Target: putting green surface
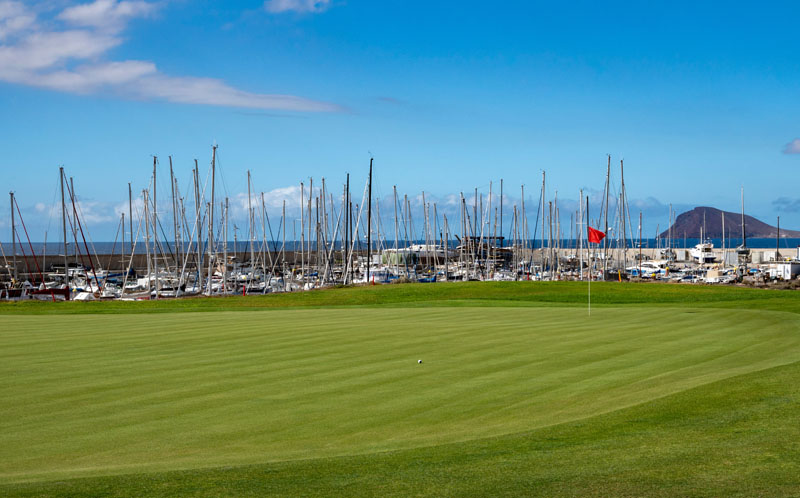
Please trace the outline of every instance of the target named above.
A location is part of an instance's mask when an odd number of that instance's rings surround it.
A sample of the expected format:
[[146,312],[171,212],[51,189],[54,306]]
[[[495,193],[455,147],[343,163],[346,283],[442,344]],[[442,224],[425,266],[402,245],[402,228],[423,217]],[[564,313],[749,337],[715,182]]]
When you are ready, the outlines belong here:
[[[503,306],[384,306],[142,314],[0,315],[0,494],[33,496],[56,494],[168,495],[183,494],[331,494],[342,485],[358,483],[345,494],[481,494],[490,483],[498,494],[590,494],[691,493],[709,486],[781,494],[800,492],[800,483],[789,478],[800,470],[800,446],[780,443],[797,437],[798,393],[792,387],[800,376],[800,314],[752,307],[736,310],[726,300],[725,309],[614,304],[587,311],[586,307],[519,307],[511,300]],[[697,474],[700,463],[680,465],[676,461],[710,462],[724,454],[732,482],[709,477],[719,466]],[[741,445],[721,443],[741,411],[754,420],[742,426]],[[741,467],[763,463],[759,478],[746,479]],[[581,481],[593,471],[613,480],[602,483]],[[669,474],[644,479],[654,464]],[[156,488],[140,488],[144,479]],[[769,481],[758,480],[779,469]],[[668,460],[646,463],[660,455]]]
[[656,309],[603,308],[589,316],[584,309],[530,308],[383,309],[197,313],[149,316],[135,315],[71,316],[59,321],[48,316],[4,317],[8,327],[0,340],[0,375],[7,380],[0,389],[0,475],[4,481],[254,463],[364,453],[432,445],[518,432],[610,411],[724,378],[795,361],[800,355],[799,318],[789,313],[717,310],[666,312]]

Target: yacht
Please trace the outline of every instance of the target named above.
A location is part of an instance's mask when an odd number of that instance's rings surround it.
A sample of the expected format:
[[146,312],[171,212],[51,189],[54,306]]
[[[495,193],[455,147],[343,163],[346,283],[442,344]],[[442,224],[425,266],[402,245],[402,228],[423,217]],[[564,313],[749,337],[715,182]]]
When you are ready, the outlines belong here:
[[713,263],[717,259],[713,252],[714,246],[709,240],[707,240],[694,246],[690,251],[691,256],[694,261],[700,264]]

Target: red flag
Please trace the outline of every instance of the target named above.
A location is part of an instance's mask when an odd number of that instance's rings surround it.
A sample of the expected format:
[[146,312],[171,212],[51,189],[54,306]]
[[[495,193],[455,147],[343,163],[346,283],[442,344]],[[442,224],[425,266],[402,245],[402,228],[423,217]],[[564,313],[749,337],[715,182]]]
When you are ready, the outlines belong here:
[[588,229],[588,241],[591,243],[597,243],[599,244],[606,235],[604,232],[595,229],[589,226]]

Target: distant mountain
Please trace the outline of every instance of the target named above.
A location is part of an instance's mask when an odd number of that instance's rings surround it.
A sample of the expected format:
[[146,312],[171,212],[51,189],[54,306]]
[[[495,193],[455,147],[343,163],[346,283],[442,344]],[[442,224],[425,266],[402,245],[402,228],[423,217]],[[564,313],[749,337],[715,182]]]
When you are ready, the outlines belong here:
[[[741,238],[741,213],[726,212],[710,207],[697,207],[679,215],[676,219],[671,232],[673,237],[678,238],[688,237],[693,238],[699,238],[705,221],[705,231],[704,236],[708,238],[722,238],[722,216],[724,212],[725,223],[725,238]],[[746,237],[751,238],[774,238],[777,232],[777,228],[769,225],[749,215],[745,215],[745,221]],[[781,238],[788,237],[800,237],[800,231],[787,230],[781,227],[780,234]],[[669,231],[664,231],[660,237],[665,237],[669,236]]]

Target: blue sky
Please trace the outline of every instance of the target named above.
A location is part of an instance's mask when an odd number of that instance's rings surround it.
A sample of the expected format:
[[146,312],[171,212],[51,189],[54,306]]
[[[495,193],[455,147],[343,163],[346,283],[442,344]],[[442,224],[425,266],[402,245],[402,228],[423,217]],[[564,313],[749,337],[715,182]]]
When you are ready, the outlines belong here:
[[[746,211],[773,225],[778,214],[784,227],[800,229],[800,194],[796,178],[800,162],[800,39],[795,32],[800,7],[793,3],[679,2],[502,2],[462,2],[269,0],[244,2],[97,0],[93,2],[0,0],[0,121],[2,186],[15,192],[34,239],[42,240],[45,229],[56,233],[59,220],[50,216],[60,164],[73,176],[94,240],[112,239],[129,181],[137,194],[148,185],[154,154],[164,174],[171,154],[181,187],[187,193],[194,158],[207,169],[212,144],[218,143],[223,193],[241,202],[248,169],[252,171],[255,192],[265,191],[274,210],[285,196],[295,203],[298,182],[325,177],[337,196],[346,172],[352,173],[354,197],[360,197],[370,155],[375,157],[377,195],[387,197],[395,184],[401,193],[416,197],[423,191],[444,206],[452,195],[478,188],[485,194],[502,179],[514,202],[523,183],[536,205],[542,170],[547,172],[547,197],[557,193],[564,212],[569,212],[581,188],[596,196],[603,187],[607,153],[612,155],[615,185],[619,185],[618,162],[623,157],[632,215],[644,210],[646,236],[666,226],[668,203],[679,211],[703,204],[738,212],[740,186],[745,185]],[[0,240],[10,239],[8,201],[0,202]],[[165,193],[170,185],[162,174],[158,188]]]

